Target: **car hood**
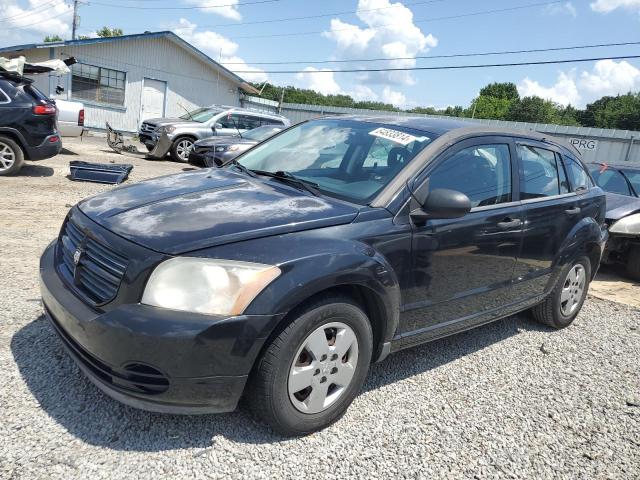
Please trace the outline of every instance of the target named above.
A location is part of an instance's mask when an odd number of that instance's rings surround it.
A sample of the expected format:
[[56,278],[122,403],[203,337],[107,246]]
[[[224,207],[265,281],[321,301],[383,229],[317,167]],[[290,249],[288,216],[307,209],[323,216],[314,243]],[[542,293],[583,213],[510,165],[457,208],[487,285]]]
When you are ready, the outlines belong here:
[[240,145],[244,144],[251,145],[258,143],[254,140],[246,139],[241,138],[237,136],[222,136],[218,137],[211,137],[201,140],[196,141],[195,145],[199,147],[212,147],[218,145]]
[[640,212],[640,200],[639,198],[611,193],[606,193],[606,219],[612,221],[616,221],[633,213]]
[[232,242],[334,225],[349,223],[357,216],[358,208],[326,197],[316,197],[273,180],[253,177],[227,169],[204,169],[197,171],[162,177],[115,189],[82,201],[78,206],[81,211],[94,221],[115,233],[136,243],[162,253],[177,254]]
[[151,118],[144,121],[145,123],[152,124],[156,126],[163,126],[170,125],[178,127],[197,125],[204,125],[201,123],[189,120],[178,118]]

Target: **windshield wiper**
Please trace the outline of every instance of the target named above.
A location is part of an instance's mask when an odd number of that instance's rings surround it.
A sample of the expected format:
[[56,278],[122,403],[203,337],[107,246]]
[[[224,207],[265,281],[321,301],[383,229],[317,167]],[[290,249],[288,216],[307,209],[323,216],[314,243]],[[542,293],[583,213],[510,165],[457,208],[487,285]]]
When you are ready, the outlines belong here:
[[286,171],[278,171],[274,172],[261,170],[250,170],[256,174],[273,178],[283,182],[299,186],[316,196],[320,196],[319,187],[317,183],[294,176],[294,175]]
[[256,173],[254,173],[254,171],[249,169],[234,159],[228,161],[224,163],[220,162],[218,159],[214,159],[214,163],[218,168],[222,168],[226,166],[230,165],[234,166],[244,173],[245,173],[253,177],[256,177]]

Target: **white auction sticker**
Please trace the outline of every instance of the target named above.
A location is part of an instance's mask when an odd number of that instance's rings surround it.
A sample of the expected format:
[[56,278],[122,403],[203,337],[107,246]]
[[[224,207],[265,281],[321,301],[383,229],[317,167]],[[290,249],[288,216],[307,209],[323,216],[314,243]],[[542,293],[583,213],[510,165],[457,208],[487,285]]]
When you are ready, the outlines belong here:
[[399,144],[405,146],[416,140],[415,136],[399,131],[387,128],[380,127],[368,133],[374,136],[386,139]]

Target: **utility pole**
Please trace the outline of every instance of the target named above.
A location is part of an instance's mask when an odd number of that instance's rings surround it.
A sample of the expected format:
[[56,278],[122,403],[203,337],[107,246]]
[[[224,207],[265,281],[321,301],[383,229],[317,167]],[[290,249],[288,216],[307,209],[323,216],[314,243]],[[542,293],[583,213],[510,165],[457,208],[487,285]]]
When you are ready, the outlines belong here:
[[73,11],[72,32],[72,40],[76,40],[76,32],[79,18],[77,13],[79,4],[79,0],[74,0],[73,7]]

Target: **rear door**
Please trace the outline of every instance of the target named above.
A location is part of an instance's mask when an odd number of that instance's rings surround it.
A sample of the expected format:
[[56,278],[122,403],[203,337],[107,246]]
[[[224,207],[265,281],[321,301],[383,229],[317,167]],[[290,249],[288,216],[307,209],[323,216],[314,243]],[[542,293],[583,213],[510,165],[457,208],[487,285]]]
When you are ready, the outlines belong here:
[[578,202],[578,196],[572,190],[558,149],[549,144],[521,138],[516,145],[520,176],[520,194],[525,224],[521,253],[518,259],[514,273],[514,300],[522,301],[543,293],[551,277],[560,248],[574,226],[583,217]]
[[523,223],[514,183],[513,143],[509,138],[492,136],[462,141],[445,152],[415,185],[428,181],[428,189],[447,188],[465,193],[472,202],[472,211],[461,218],[429,220],[421,224],[413,224],[411,280],[403,293],[403,328],[407,344],[457,330],[478,322],[509,301],[513,270],[520,247]]

